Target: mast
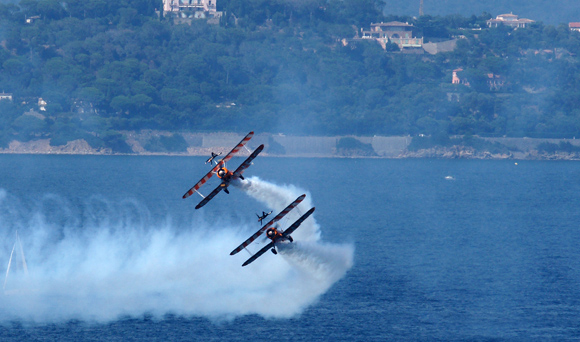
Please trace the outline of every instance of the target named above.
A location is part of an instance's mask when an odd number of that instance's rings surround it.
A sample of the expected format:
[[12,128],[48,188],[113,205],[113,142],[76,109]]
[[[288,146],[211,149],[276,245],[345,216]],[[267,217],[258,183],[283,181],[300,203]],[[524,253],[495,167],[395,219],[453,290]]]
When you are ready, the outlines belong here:
[[25,275],[28,275],[28,271],[22,245],[17,231],[16,232],[16,240],[11,251],[7,269],[4,283],[3,288],[3,290],[5,290],[12,262],[13,255],[16,248],[18,244],[18,246],[20,250],[20,253],[22,265]]
[[420,0],[420,3],[419,16],[423,16],[424,15],[423,8],[423,0]]

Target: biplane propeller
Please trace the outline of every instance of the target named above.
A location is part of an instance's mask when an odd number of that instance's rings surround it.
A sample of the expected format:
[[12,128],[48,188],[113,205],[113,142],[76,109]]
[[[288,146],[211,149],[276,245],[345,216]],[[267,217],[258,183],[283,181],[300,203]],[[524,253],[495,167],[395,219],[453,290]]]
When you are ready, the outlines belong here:
[[[226,162],[230,160],[253,136],[254,132],[250,132],[226,155],[220,160],[216,164],[205,176],[183,195],[184,199],[190,196],[196,191],[203,199],[194,209],[198,209],[202,207],[206,204],[222,190],[229,194],[228,186],[232,180],[240,179],[244,180],[243,173],[251,164],[256,157],[264,148],[263,144],[253,151],[249,157],[233,172],[232,172],[226,168]],[[221,183],[208,195],[204,196],[197,190],[210,179],[215,173],[221,179]]]
[[271,211],[267,213],[263,211],[262,210],[262,214],[261,216],[257,214],[256,214],[258,218],[258,222],[262,225],[264,219],[272,213],[272,211]]
[[255,260],[263,254],[270,248],[274,254],[277,254],[276,248],[276,243],[284,241],[294,242],[290,234],[301,225],[300,224],[314,212],[315,208],[313,207],[285,230],[281,231],[273,225],[281,219],[301,202],[303,201],[306,195],[304,194],[296,199],[276,216],[245,241],[233,250],[229,255],[234,255],[245,248],[259,237],[262,233],[266,232],[266,236],[272,241],[261,249],[244,263],[242,266],[246,266]]

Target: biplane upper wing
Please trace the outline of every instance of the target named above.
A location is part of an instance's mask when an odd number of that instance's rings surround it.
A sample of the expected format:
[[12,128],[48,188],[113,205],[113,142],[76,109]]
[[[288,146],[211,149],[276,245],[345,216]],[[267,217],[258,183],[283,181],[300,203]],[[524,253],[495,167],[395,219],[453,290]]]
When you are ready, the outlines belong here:
[[289,227],[284,231],[282,235],[285,237],[287,237],[289,235],[301,225],[304,220],[305,220],[315,211],[315,207],[313,207],[296,221]]
[[253,136],[255,132],[251,131],[244,138],[222,159],[220,161],[218,164],[224,163],[230,160]]
[[202,201],[197,205],[196,205],[195,209],[198,209],[202,207],[206,204],[218,194],[223,188],[222,184],[221,184],[213,190],[208,196],[204,197]]
[[251,263],[256,260],[256,259],[262,255],[269,249],[273,247],[274,247],[274,242],[272,241],[261,249],[255,254],[246,261],[243,263],[242,267],[247,265]]
[[252,130],[244,138],[222,159],[197,183],[182,196],[183,200],[184,199],[190,196],[196,191],[212,177],[214,173],[221,168],[222,164],[230,160],[233,156],[236,153],[251,139],[254,133]]
[[264,145],[262,144],[233,172],[233,176],[235,177],[239,177],[244,171],[246,169],[250,166],[252,162],[260,152],[264,149]]
[[304,194],[300,196],[283,210],[275,217],[249,238],[231,252],[230,255],[234,255],[246,247],[258,237],[267,229],[282,218],[295,207],[304,199],[306,195]]

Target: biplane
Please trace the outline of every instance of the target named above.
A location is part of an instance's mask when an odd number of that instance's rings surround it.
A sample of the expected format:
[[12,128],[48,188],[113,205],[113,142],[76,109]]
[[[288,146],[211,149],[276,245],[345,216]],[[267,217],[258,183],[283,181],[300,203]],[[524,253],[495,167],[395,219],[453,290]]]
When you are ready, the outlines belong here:
[[280,230],[276,227],[274,225],[301,202],[302,202],[306,195],[304,194],[300,196],[283,210],[276,216],[249,238],[233,250],[229,255],[234,255],[246,247],[260,236],[265,231],[267,236],[271,241],[245,262],[244,262],[242,266],[246,266],[254,261],[268,250],[271,249],[272,253],[277,254],[276,248],[276,244],[283,241],[293,242],[293,238],[289,235],[292,233],[314,212],[315,208],[313,207],[285,230]]
[[[226,162],[230,160],[253,136],[254,132],[250,132],[227,154],[220,160],[216,162],[215,166],[198,182],[181,197],[185,199],[190,196],[196,191],[203,199],[194,209],[198,209],[202,207],[206,204],[222,190],[228,194],[229,194],[228,185],[229,187],[231,180],[244,179],[243,173],[251,164],[256,157],[264,148],[263,144],[253,151],[249,157],[233,172],[226,168]],[[198,189],[208,181],[215,173],[221,180],[221,182],[209,195],[205,196],[198,192]]]
[[271,211],[267,213],[263,211],[262,210],[262,214],[261,216],[257,214],[256,214],[258,218],[258,222],[259,222],[261,226],[262,224],[264,219],[272,213],[272,211]]

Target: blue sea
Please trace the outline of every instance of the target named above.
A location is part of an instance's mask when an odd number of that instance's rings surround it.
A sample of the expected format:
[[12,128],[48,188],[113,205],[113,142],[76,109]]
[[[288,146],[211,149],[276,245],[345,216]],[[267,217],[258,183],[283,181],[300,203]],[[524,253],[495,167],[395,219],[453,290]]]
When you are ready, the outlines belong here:
[[[0,341],[497,341],[580,341],[580,163],[571,161],[421,160],[257,158],[245,174],[248,184],[230,187],[230,194],[220,193],[201,210],[193,209],[201,197],[180,198],[208,169],[202,157],[0,155],[0,274],[6,290],[22,290],[0,298]],[[280,247],[280,254],[267,253],[247,267],[240,267],[250,254],[229,255],[230,251],[259,228],[256,213],[280,209],[303,192],[308,198],[295,211],[302,213],[314,205],[316,212],[293,234],[295,244]],[[28,274],[18,269],[19,257],[14,256],[9,278],[4,278],[13,246],[18,252],[16,230],[26,259]],[[200,190],[207,195],[218,183],[214,178]],[[233,158],[228,167],[235,168],[243,159]],[[255,241],[254,253],[264,241]]]

